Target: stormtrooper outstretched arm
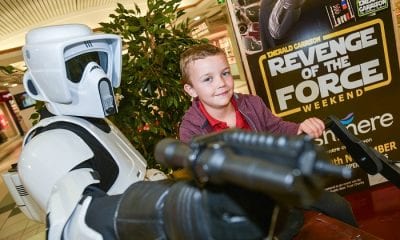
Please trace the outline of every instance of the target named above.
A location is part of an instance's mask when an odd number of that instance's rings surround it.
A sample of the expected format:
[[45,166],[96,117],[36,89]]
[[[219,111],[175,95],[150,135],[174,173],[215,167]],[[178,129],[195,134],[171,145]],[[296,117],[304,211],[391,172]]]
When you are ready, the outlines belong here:
[[[94,188],[89,188],[84,198],[77,206],[73,214],[65,227],[63,238],[68,239],[173,239],[261,239],[267,235],[271,213],[274,206],[273,202],[264,195],[229,187],[201,189],[192,182],[181,181],[175,182],[168,180],[143,181],[132,184],[123,194],[111,196],[103,195]],[[76,230],[85,230],[80,233]]]
[[[132,239],[133,235],[137,239],[207,239],[211,238],[224,239],[229,233],[233,236],[244,236],[258,239],[266,235],[274,202],[262,194],[231,187],[210,187],[202,189],[190,182],[174,182],[170,180],[158,181],[144,181],[144,165],[138,162],[139,156],[131,149],[124,149],[129,153],[125,157],[120,153],[117,168],[106,162],[113,159],[104,158],[105,153],[98,149],[94,152],[93,140],[84,133],[85,129],[91,129],[91,133],[110,150],[115,142],[120,147],[124,140],[114,136],[114,130],[104,135],[104,130],[84,119],[62,116],[55,116],[41,121],[31,132],[32,138],[26,140],[20,163],[19,170],[23,181],[36,180],[26,185],[37,200],[46,210],[49,239]],[[136,164],[121,168],[121,163],[131,162]],[[242,208],[250,202],[253,210]],[[108,166],[107,171],[100,167],[100,162]],[[32,186],[42,186],[38,189],[32,188]],[[118,190],[109,186],[119,186]],[[42,176],[33,176],[38,173]]]
[[[170,180],[158,181],[143,181],[143,176],[140,167],[131,178],[119,183],[120,179],[112,180],[116,186],[131,182],[127,189],[110,191],[108,181],[113,178],[108,177],[104,171],[96,166],[99,161],[106,161],[93,152],[90,146],[84,140],[84,134],[80,136],[65,127],[61,128],[60,119],[64,120],[61,124],[90,124],[85,120],[66,117],[52,117],[41,122],[36,128],[43,130],[26,142],[20,162],[19,170],[24,182],[32,180],[27,186],[35,199],[40,203],[45,202],[43,207],[46,211],[49,239],[208,239],[212,237],[216,239],[225,239],[228,233],[234,236],[245,236],[251,239],[259,239],[266,234],[274,203],[265,195],[231,187],[218,188],[214,187],[202,189],[190,182],[174,182]],[[250,202],[253,207],[252,211],[242,208]],[[132,178],[138,174],[142,177],[138,179]],[[30,186],[42,186],[39,190]],[[129,172],[123,172],[122,176],[127,176]],[[106,173],[113,173],[112,167]],[[38,172],[42,175],[34,177]],[[119,141],[115,138],[113,142]]]

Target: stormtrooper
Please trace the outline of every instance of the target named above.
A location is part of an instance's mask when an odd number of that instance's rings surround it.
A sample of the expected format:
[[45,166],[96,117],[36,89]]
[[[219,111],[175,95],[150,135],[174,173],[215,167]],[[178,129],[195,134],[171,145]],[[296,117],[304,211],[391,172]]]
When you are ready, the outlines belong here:
[[119,36],[111,34],[95,34],[86,25],[70,24],[36,28],[27,33],[23,54],[27,69],[23,81],[27,93],[34,99],[45,102],[49,116],[42,115],[42,119],[25,136],[17,170],[5,179],[15,199],[21,196],[25,198],[23,211],[34,220],[46,222],[47,239],[217,239],[238,238],[259,239],[266,235],[270,207],[257,207],[256,218],[248,217],[240,204],[240,198],[245,196],[248,204],[262,201],[266,205],[268,198],[264,196],[252,198],[250,194],[224,189],[215,188],[201,189],[187,180],[175,182],[167,179],[161,172],[146,169],[146,161],[132,146],[123,135],[106,117],[117,112],[117,106],[113,90],[119,86],[121,77],[121,40]]

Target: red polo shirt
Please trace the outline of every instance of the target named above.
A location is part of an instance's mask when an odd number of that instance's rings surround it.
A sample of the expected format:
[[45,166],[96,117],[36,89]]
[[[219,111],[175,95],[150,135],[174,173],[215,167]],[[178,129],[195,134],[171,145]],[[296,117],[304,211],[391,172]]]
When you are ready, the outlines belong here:
[[[221,121],[214,118],[207,112],[202,102],[200,101],[199,107],[204,116],[206,117],[209,123],[215,132],[220,131],[229,128],[226,122]],[[231,102],[234,107],[236,115],[236,128],[245,129],[250,129],[250,127],[245,119],[238,109],[236,101],[232,97]]]

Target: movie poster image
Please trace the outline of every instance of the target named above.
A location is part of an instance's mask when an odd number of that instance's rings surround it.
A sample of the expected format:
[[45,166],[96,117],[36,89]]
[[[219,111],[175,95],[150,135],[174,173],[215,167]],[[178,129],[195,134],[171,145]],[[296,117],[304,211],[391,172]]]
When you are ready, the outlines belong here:
[[337,1],[333,1],[328,4],[325,6],[329,19],[332,29],[338,27],[343,24],[344,24],[349,21],[355,21],[355,17],[354,13],[353,8],[350,1],[346,0],[339,0]]
[[[394,160],[400,160],[399,148],[400,136],[393,133],[398,133],[400,128],[400,114],[394,103],[400,102],[400,75],[391,5],[389,0],[263,0],[259,1],[231,0],[228,4],[231,18],[244,62],[247,66],[247,74],[254,87],[254,93],[262,97],[272,112],[286,120],[300,122],[305,119],[314,116],[324,119],[332,115],[338,118],[355,136],[378,152]],[[333,164],[345,166],[353,169],[353,176],[351,180],[337,179],[332,181],[327,189],[343,194],[367,188],[386,180],[379,175],[370,176],[351,158],[345,147],[328,128],[315,142],[326,149]]]

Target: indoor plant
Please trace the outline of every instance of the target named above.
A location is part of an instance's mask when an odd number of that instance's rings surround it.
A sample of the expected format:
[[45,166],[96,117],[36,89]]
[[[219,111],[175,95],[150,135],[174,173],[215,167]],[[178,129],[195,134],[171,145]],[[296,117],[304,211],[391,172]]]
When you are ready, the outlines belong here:
[[190,46],[206,40],[196,40],[189,36],[188,20],[178,23],[178,19],[185,13],[179,9],[180,0],[147,0],[148,11],[144,14],[136,4],[135,9],[127,9],[119,3],[115,14],[110,14],[111,21],[107,23],[100,23],[103,32],[121,35],[124,50],[121,85],[117,92],[119,100],[119,113],[110,118],[131,142],[134,146],[146,159],[150,168],[161,168],[155,162],[153,154],[154,148],[157,142],[166,137],[177,137],[178,133],[179,123],[185,111],[189,107],[190,99],[184,92],[180,82],[179,58],[181,53]]

